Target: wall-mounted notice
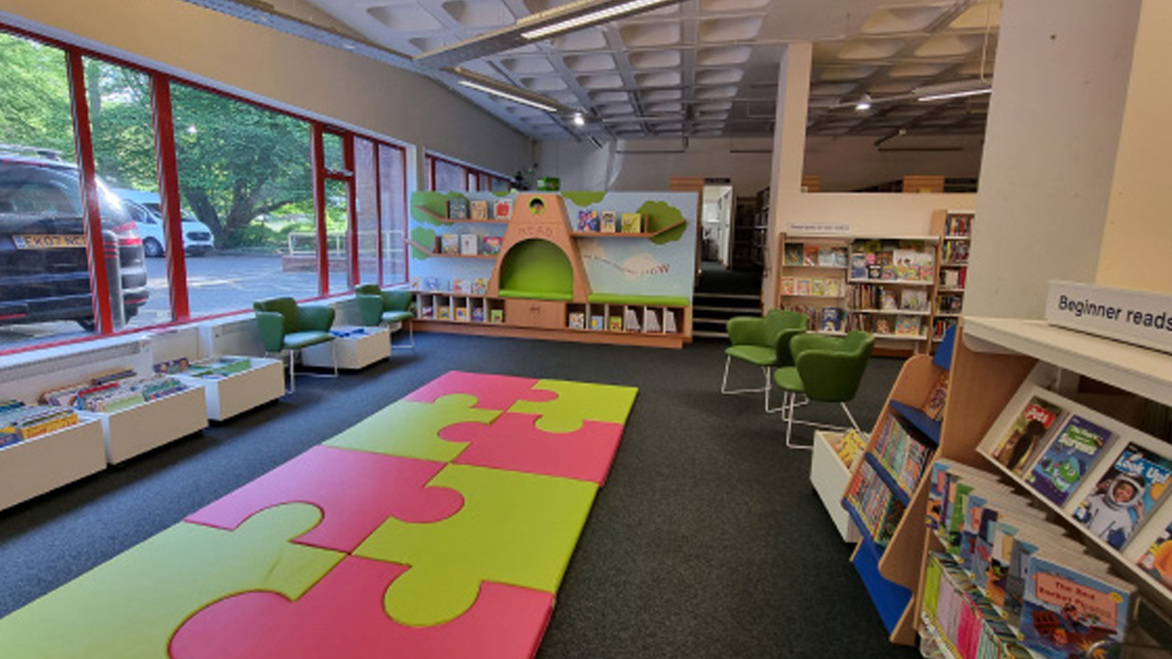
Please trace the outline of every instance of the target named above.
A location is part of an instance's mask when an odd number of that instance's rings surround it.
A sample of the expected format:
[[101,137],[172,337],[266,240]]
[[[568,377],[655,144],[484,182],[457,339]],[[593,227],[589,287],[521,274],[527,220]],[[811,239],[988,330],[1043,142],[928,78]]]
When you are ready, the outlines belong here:
[[787,233],[800,234],[851,234],[851,224],[814,223],[789,223]]
[[1166,352],[1172,353],[1172,295],[1104,287],[1064,281],[1050,281],[1046,312],[1046,319],[1049,324],[1116,339]]

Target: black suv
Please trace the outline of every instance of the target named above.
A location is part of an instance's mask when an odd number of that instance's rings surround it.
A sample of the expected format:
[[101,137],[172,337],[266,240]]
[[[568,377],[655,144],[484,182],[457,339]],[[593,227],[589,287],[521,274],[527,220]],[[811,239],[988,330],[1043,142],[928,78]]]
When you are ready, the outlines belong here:
[[[75,165],[54,160],[50,153],[34,150],[32,156],[11,147],[0,147],[0,325],[52,321],[73,320],[89,331],[94,327],[90,280],[78,172]],[[116,249],[118,265],[102,260],[109,273],[119,273],[110,283],[111,296],[120,291],[123,319],[132,318],[148,300],[147,279],[142,241],[118,198],[99,179],[100,211],[105,245],[110,254]]]

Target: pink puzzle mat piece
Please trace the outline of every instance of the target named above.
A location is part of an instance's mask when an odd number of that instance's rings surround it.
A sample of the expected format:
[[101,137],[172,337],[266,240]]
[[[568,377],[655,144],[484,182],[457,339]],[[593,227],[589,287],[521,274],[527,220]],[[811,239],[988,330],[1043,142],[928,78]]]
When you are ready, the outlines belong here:
[[286,503],[309,503],[322,511],[322,520],[313,528],[294,541],[307,545],[349,553],[390,517],[413,523],[431,523],[450,517],[463,507],[463,496],[455,490],[425,486],[446,464],[374,453],[317,446],[192,514],[185,521],[233,531],[246,519],[258,511]]
[[171,659],[255,659],[265,657],[288,659],[465,659],[523,659],[534,657],[552,610],[553,595],[539,591],[485,582],[473,606],[461,617],[432,627],[411,627],[398,624],[385,613],[384,596],[391,583],[409,568],[403,565],[349,556],[297,601],[289,601],[274,592],[254,591],[220,600],[195,614],[173,636],[169,647]]
[[504,411],[520,400],[526,400],[534,402],[548,402],[554,400],[557,396],[556,392],[534,389],[538,379],[509,376],[450,371],[404,397],[403,400],[430,403],[443,396],[454,394],[466,394],[476,397],[478,402],[473,407],[480,409]]
[[603,484],[611,466],[621,438],[624,425],[586,420],[578,430],[566,433],[550,433],[535,427],[540,415],[505,412],[489,425],[477,423],[457,423],[439,430],[438,436],[445,440],[471,443],[453,462],[507,470],[569,478]]

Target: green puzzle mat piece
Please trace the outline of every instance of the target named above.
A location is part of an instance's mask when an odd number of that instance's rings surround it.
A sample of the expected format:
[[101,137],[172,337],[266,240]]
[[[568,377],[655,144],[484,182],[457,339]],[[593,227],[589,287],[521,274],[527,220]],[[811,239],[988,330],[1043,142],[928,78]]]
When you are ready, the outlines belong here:
[[297,504],[272,508],[251,517],[234,532],[182,522],[160,533],[0,620],[0,656],[24,659],[58,659],[71,656],[89,659],[167,659],[171,636],[191,615],[223,597],[251,590],[275,591],[295,600],[335,566],[345,554],[286,542],[318,524],[322,515],[312,506]]
[[477,399],[467,393],[442,396],[433,403],[399,401],[383,409],[325,442],[326,446],[442,462],[452,462],[467,446],[468,442],[451,442],[438,437],[438,431],[444,427],[461,422],[491,423],[500,415],[500,411],[475,409]]
[[606,385],[555,380],[539,380],[533,389],[555,391],[558,395],[557,399],[547,402],[518,401],[509,408],[508,412],[542,415],[536,424],[538,428],[547,432],[571,432],[578,429],[584,420],[624,424],[633,405],[638,389],[633,387]]
[[393,518],[386,521],[353,552],[357,556],[406,564],[412,567],[389,588],[385,602],[388,615],[402,624],[421,626],[438,624],[459,617],[475,602],[482,580],[556,593],[597,491],[595,483],[464,465],[448,465],[428,485],[459,490],[466,500],[462,509],[452,517],[432,524],[409,524]]

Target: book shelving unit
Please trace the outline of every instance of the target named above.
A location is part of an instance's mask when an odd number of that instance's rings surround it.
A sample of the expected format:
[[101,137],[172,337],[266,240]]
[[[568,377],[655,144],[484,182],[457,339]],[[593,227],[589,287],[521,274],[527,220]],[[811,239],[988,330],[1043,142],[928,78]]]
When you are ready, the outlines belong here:
[[[943,374],[951,369],[951,352],[941,351],[934,357],[923,354],[915,355],[905,363],[869,437],[863,460],[852,470],[850,480],[841,499],[841,504],[863,536],[851,558],[884,624],[892,643],[910,644],[914,642],[917,611],[915,595],[920,569],[923,518],[925,510],[927,478],[934,453],[940,448],[943,425],[921,411]],[[883,442],[890,425],[906,436],[905,442],[916,442],[922,456],[918,473],[901,469],[898,475],[884,457]],[[878,510],[860,504],[855,485],[871,488],[869,492],[887,490],[898,506],[885,506]],[[951,388],[947,395],[945,420],[949,420],[952,394]],[[878,539],[870,529],[884,527]],[[896,451],[894,455],[909,455]]]
[[[1069,385],[1070,377],[1088,377],[1161,404],[1172,405],[1172,355],[1047,325],[1044,321],[964,317],[955,346],[946,415],[936,456],[999,474],[1022,489],[1088,547],[1092,555],[1108,562],[1119,576],[1137,585],[1144,605],[1172,617],[1172,589],[1162,586],[1135,563],[1153,526],[1141,527],[1121,552],[1085,531],[1085,527],[1075,522],[1069,510],[1082,500],[1077,490],[1062,507],[1040,495],[1015,474],[987,456],[1006,428],[1006,418],[1018,414],[1016,399],[1032,384],[1041,385],[1057,382]],[[934,532],[924,526],[927,492],[918,492],[908,510],[918,508],[915,524],[899,529],[887,552],[899,551],[901,564],[914,563],[918,573],[914,577],[916,619],[922,636],[931,636],[935,630],[919,616],[929,553],[944,551],[944,546]],[[1063,401],[1079,415],[1123,433],[1127,440],[1143,434],[1068,400]],[[1166,525],[1172,518],[1172,507],[1165,501],[1150,519],[1151,524]],[[1080,491],[1093,486],[1098,474],[1110,466],[1106,456],[1083,480]]]
[[[830,234],[819,234],[781,233],[778,238],[778,265],[777,308],[804,313],[811,316],[810,328],[813,333],[832,335],[844,335],[847,324],[847,283],[848,267],[845,261],[840,264],[805,262],[805,250],[811,249],[819,251],[837,251],[843,254],[844,259],[849,258],[850,236]],[[816,294],[810,291],[802,291],[796,286],[792,289],[784,285],[787,279],[822,280],[824,289],[826,280],[835,280],[836,294]],[[837,323],[832,325],[825,324],[825,313],[837,317]],[[803,257],[800,261],[796,258],[800,252]]]
[[80,420],[78,424],[0,448],[0,472],[5,475],[0,481],[0,511],[105,469],[107,465],[101,421],[88,413],[79,412]]
[[[848,328],[864,329],[874,334],[876,339],[888,342],[886,352],[899,351],[926,352],[930,343],[931,311],[935,305],[935,278],[939,262],[936,236],[855,236],[851,244],[851,262],[848,281],[851,290]],[[892,257],[902,251],[928,263],[911,268],[911,277],[901,276],[899,270],[908,266],[869,260],[873,248],[878,248],[877,256],[885,254]],[[900,331],[900,325],[909,323],[915,332]],[[925,267],[931,272],[929,276],[916,276],[916,272],[924,272]],[[887,275],[891,269],[897,269],[895,278]],[[914,305],[912,300],[921,300]],[[876,302],[876,296],[883,301]]]
[[223,421],[285,395],[284,368],[280,360],[258,357],[248,357],[251,364],[249,369],[217,378],[196,377],[180,372],[172,376],[191,387],[202,387],[205,394],[207,418],[213,421]]
[[933,314],[928,328],[934,343],[940,342],[948,328],[955,325],[962,312],[968,265],[968,256],[975,216],[974,211],[962,210],[940,210],[933,213],[930,232],[939,239],[937,256],[938,270],[934,300],[932,306]]
[[110,465],[116,464],[186,436],[200,431],[208,426],[207,406],[204,387],[190,387],[182,391],[113,412],[87,412],[100,421],[104,439],[107,460]]

